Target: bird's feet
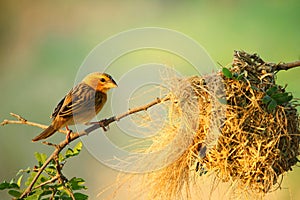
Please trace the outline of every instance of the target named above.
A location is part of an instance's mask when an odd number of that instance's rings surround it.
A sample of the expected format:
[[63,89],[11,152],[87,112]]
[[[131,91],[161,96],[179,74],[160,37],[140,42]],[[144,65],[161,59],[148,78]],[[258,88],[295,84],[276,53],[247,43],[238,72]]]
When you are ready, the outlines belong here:
[[67,143],[69,143],[71,138],[72,130],[67,127],[69,126],[66,126],[67,133],[66,138]]
[[104,130],[102,131],[107,131],[109,128],[109,124],[107,124],[105,120],[107,119],[105,119],[103,120],[98,122],[99,126]]
[[84,124],[87,125],[92,125],[96,124],[100,126],[104,131],[107,131],[109,128],[109,124],[111,123],[111,119],[110,118],[108,119],[104,119],[100,121],[94,122],[88,122]]
[[72,130],[68,130],[66,137],[67,143],[69,143],[71,138]]

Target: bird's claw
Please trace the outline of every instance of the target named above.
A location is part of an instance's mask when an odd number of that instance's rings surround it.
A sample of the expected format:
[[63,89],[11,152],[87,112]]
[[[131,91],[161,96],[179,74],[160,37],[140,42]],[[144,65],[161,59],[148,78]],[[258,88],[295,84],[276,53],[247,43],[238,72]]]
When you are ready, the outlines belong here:
[[107,125],[106,120],[103,120],[98,122],[99,125],[103,130],[104,131],[106,132],[109,128],[109,125]]
[[109,128],[109,122],[108,124],[109,120],[107,119],[103,119],[103,120],[95,122],[89,122],[84,124],[89,125],[91,125],[96,124],[100,126],[103,130],[103,131],[107,131]]
[[71,138],[72,130],[68,129],[67,132],[66,138],[67,142],[68,143],[69,143]]

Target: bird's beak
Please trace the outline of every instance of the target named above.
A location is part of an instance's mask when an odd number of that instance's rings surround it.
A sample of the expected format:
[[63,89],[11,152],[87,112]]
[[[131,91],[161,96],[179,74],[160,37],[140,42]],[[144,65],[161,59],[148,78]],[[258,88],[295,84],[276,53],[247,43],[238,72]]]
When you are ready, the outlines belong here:
[[111,81],[108,86],[110,87],[108,88],[115,88],[119,86],[117,84],[112,78]]

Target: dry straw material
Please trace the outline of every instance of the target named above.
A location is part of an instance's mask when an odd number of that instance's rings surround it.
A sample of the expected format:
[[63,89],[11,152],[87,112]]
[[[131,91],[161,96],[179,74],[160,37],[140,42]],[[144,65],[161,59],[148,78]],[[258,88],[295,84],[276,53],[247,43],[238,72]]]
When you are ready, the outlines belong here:
[[[151,139],[152,145],[145,152],[156,151],[172,141],[177,134],[182,134],[182,141],[187,135],[187,141],[177,142],[173,149],[174,153],[181,148],[181,154],[168,165],[158,170],[142,175],[140,189],[148,199],[193,199],[194,191],[202,188],[194,183],[198,180],[204,179],[208,176],[214,176],[216,181],[212,184],[217,184],[213,188],[217,187],[218,182],[226,182],[233,186],[233,191],[262,196],[279,188],[283,174],[291,169],[298,161],[300,137],[299,126],[299,120],[296,108],[297,104],[290,93],[285,91],[285,87],[276,84],[276,74],[278,70],[275,64],[266,63],[259,56],[236,50],[232,66],[212,75],[200,77],[196,76],[187,78],[176,83],[183,83],[189,88],[190,94],[183,94],[189,98],[186,100],[184,96],[180,96],[184,90],[182,85],[173,87],[170,92],[170,101],[165,103],[169,111],[169,117],[164,127],[156,136]],[[197,110],[193,104],[191,110],[188,106],[188,99],[197,100]],[[197,112],[197,118],[182,115],[191,112],[194,117]],[[182,129],[183,124],[191,129]]]

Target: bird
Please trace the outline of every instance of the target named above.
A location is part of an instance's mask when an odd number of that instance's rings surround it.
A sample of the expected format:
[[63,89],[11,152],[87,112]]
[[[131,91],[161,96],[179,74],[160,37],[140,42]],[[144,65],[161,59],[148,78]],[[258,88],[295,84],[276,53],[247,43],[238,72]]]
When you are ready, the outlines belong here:
[[61,128],[66,127],[67,132],[68,130],[67,138],[70,137],[71,132],[68,127],[68,125],[81,124],[86,124],[99,113],[107,100],[107,91],[118,86],[111,76],[105,73],[94,72],[89,74],[78,84],[69,91],[62,100],[58,103],[51,116],[52,122],[44,131],[37,136],[32,139],[33,142],[48,138]]

